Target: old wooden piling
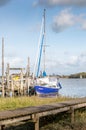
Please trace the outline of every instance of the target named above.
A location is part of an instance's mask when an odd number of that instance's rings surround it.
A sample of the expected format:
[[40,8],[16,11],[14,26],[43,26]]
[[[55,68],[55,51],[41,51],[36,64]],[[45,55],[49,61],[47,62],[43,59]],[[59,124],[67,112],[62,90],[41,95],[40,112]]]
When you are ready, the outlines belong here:
[[9,63],[7,63],[6,74],[7,87],[9,89],[10,88],[9,85],[9,79],[10,81],[9,76],[9,70],[10,66],[9,68]]
[[5,94],[4,89],[4,38],[2,38],[2,96],[3,98]]
[[74,123],[74,108],[72,107],[70,107],[71,119],[71,123]]
[[[16,95],[15,92],[16,90],[17,95],[22,95],[26,95],[26,91],[28,91],[25,89],[28,89],[28,85],[31,83],[28,83],[29,79],[28,81],[29,77],[26,76],[26,78],[24,72],[25,68],[11,68],[9,64],[7,64],[6,75],[6,88],[7,94],[8,92],[9,94],[10,92],[9,97],[11,93],[11,95],[12,96],[15,96]],[[21,71],[18,73],[11,74],[10,71]]]

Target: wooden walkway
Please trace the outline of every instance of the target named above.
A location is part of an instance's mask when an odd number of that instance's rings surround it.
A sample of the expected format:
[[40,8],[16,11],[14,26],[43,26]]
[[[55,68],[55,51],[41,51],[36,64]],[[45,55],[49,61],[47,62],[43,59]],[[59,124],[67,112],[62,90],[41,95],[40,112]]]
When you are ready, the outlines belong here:
[[74,110],[77,109],[85,107],[86,109],[86,98],[80,98],[82,99],[78,99],[69,101],[62,102],[60,103],[56,103],[45,105],[39,106],[29,107],[12,110],[2,111],[0,113],[0,122],[1,130],[4,130],[5,129],[5,125],[6,125],[19,122],[28,120],[34,122],[35,126],[35,130],[39,130],[39,118],[44,116],[53,115],[58,113],[65,112],[69,111],[71,114],[71,122],[75,121],[74,120]]

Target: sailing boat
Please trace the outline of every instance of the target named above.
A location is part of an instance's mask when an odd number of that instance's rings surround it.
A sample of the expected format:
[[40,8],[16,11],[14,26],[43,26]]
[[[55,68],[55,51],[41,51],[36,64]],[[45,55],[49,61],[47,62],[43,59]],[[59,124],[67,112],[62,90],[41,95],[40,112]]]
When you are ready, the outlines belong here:
[[[40,35],[41,43],[40,45],[39,43],[38,50],[39,50],[38,53],[38,57],[36,61],[37,61],[37,71],[36,75],[34,88],[37,95],[57,95],[60,88],[61,89],[62,88],[60,82],[58,82],[57,78],[53,77],[51,77],[47,76],[45,69],[45,42],[44,44],[45,38],[45,11],[47,10],[44,9],[43,17],[42,21],[41,32],[42,35]],[[39,77],[40,67],[41,60],[42,54],[43,51],[44,53],[44,69],[42,74],[41,77]]]

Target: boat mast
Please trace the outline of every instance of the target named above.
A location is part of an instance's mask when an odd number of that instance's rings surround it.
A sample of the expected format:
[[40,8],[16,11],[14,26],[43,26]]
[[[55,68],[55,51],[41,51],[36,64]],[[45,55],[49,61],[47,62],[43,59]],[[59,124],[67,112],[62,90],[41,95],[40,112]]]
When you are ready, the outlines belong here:
[[44,73],[45,71],[45,48],[46,44],[45,46],[46,42],[46,37],[45,36],[46,36],[45,23],[45,13],[46,9],[44,9],[44,38],[45,38],[44,41],[44,46],[43,50],[44,56]]
[[42,52],[43,50],[44,56],[44,68],[43,75],[45,76],[46,75],[45,68],[45,46],[44,42],[45,36],[45,12],[46,10],[44,8],[43,19],[43,24],[42,37],[40,47],[39,57],[38,61],[38,65],[36,77],[40,76],[39,75],[40,67],[41,60]]
[[44,69],[43,67],[44,71],[43,69],[43,74],[42,74],[44,78],[46,75],[46,70],[45,72],[46,68],[45,62],[46,58],[46,54],[45,50],[46,46],[46,26],[45,28],[46,22],[45,24],[46,19],[45,18],[46,18],[45,14],[46,16],[45,12],[46,14],[46,9],[44,9],[44,30],[43,29],[44,33],[44,41],[43,50],[43,54],[44,58],[43,56],[44,60],[43,58],[44,62]]

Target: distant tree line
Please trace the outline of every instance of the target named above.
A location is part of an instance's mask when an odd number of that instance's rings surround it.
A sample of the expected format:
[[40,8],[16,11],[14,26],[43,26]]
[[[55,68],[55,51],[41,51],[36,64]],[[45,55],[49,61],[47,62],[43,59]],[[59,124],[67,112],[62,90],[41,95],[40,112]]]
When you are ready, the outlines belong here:
[[50,77],[54,76],[52,77],[61,78],[86,78],[86,72],[79,72],[81,73],[77,73],[68,75],[61,75],[53,74],[49,75]]
[[80,72],[82,73],[72,74],[67,77],[69,78],[86,78],[86,72]]

